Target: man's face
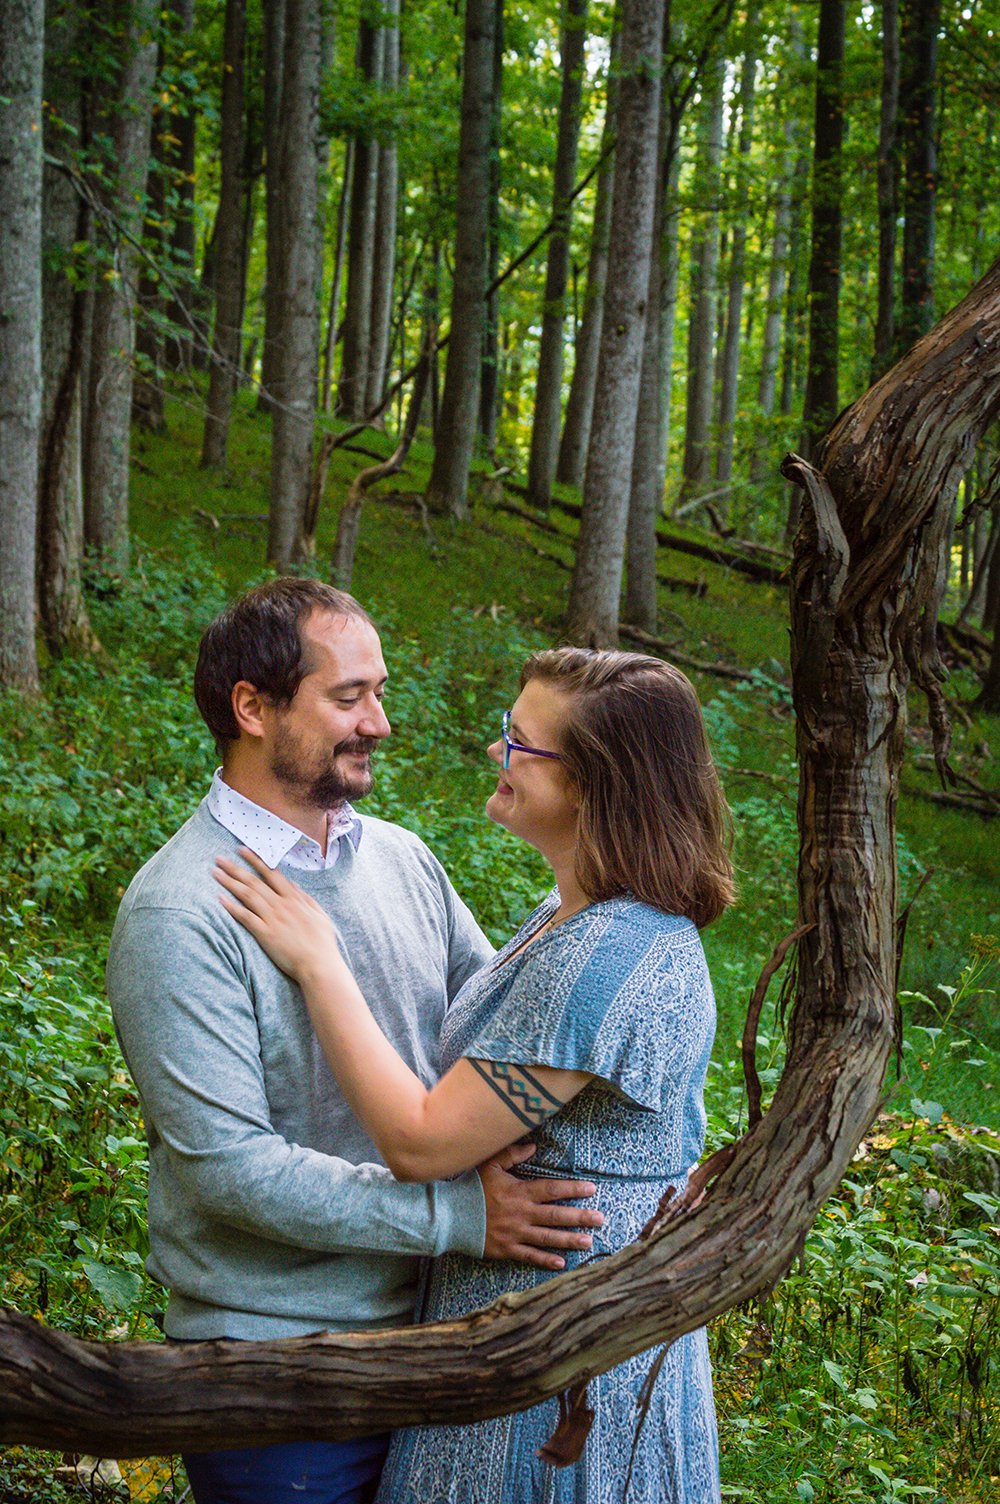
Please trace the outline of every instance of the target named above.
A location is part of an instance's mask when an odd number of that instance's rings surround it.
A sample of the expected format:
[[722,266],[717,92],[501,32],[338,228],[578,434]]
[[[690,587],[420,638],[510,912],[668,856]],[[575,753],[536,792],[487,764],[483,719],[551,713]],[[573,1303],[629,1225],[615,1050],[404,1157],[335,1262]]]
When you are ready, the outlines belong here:
[[346,799],[360,799],[370,792],[373,782],[369,755],[391,729],[381,704],[387,674],[377,633],[367,622],[316,610],[303,622],[302,635],[306,656],[306,672],[290,705],[267,708],[265,745],[272,774],[297,805],[326,811]]

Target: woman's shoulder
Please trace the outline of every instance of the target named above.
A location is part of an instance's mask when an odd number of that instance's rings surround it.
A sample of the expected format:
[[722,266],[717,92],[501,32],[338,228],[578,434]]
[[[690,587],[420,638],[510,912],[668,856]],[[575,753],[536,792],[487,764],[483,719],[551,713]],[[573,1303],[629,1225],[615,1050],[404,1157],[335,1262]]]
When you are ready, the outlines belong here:
[[642,901],[629,894],[625,894],[596,902],[581,912],[582,930],[594,937],[610,939],[616,943],[628,943],[660,947],[695,945],[700,948],[699,933],[691,918],[666,912]]

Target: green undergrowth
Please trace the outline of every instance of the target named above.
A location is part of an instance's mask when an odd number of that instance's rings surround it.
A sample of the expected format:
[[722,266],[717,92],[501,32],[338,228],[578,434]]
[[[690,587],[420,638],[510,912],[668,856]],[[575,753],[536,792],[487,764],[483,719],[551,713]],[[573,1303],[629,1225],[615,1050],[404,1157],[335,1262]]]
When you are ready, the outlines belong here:
[[[94,571],[87,593],[103,656],[46,665],[43,698],[0,697],[0,1078],[0,1237],[4,1302],[82,1336],[155,1338],[162,1294],[145,1279],[145,1148],[137,1101],[119,1056],[103,994],[102,971],[113,912],[132,873],[196,807],[216,761],[189,694],[199,631],[232,592],[261,575],[267,484],[266,424],[242,397],[226,483],[197,469],[198,409],[184,396],[169,404],[169,434],[137,439],[135,564],[128,582]],[[989,1500],[999,1472],[996,1231],[1000,1218],[1000,1114],[995,827],[911,795],[901,802],[900,891],[905,902],[932,868],[911,916],[902,980],[903,1044],[885,1106],[839,1194],[826,1205],[794,1268],[768,1303],[731,1313],[714,1327],[726,1497],[750,1500]],[[495,941],[505,938],[547,885],[542,862],[482,816],[492,779],[484,751],[514,695],[523,656],[556,638],[569,575],[534,549],[568,557],[573,525],[551,514],[567,540],[548,538],[499,508],[495,484],[480,477],[469,524],[425,523],[412,499],[425,479],[429,450],[417,447],[391,498],[366,503],[354,587],[384,629],[393,737],[378,757],[378,782],[367,809],[413,827],[435,850]],[[704,595],[663,588],[663,633],[684,655],[752,670],[748,683],[694,673],[734,813],[741,902],[705,935],[720,1013],[707,1096],[712,1146],[746,1126],[739,1042],[747,1001],[762,965],[795,921],[796,774],[782,595],[681,555],[663,555],[663,572],[704,583]],[[13,1450],[0,1458],[0,1500],[80,1497],[57,1457]],[[763,1012],[756,1053],[766,1098],[780,1074],[783,1046],[780,978]],[[324,574],[338,497],[367,456],[335,450],[315,567]],[[996,720],[958,717],[956,755],[984,768]],[[133,1498],[171,1498],[167,1463],[122,1465]],[[923,712],[915,700],[905,787],[928,787]]]

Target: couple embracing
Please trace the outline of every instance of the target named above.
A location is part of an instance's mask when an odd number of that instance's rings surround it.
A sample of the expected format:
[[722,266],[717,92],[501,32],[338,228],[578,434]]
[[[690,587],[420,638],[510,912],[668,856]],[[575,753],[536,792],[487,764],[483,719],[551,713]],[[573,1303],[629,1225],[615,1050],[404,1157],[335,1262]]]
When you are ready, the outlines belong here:
[[[714,1001],[698,934],[733,898],[723,801],[692,686],[675,668],[643,655],[564,648],[534,654],[523,667],[520,693],[488,750],[498,778],[485,813],[545,856],[557,884],[496,955],[429,849],[403,828],[354,811],[372,786],[371,755],[390,730],[383,703],[387,677],[376,627],[354,598],[313,580],[279,579],[252,590],[212,622],[201,642],[194,694],[223,762],[197,812],[138,874],[124,897],[112,940],[108,983],[118,1035],[141,1096],[150,1148],[150,1274],[170,1291],[164,1327],[171,1340],[270,1339],[456,1317],[634,1239],[670,1185],[681,1185],[704,1147],[703,1085],[714,1031]],[[196,1504],[614,1504],[622,1495],[649,1355],[626,1362],[591,1385],[596,1420],[580,1461],[556,1470],[537,1455],[556,1426],[556,1402],[471,1426],[418,1428],[352,1442],[291,1444],[185,1456]],[[717,1504],[717,1445],[706,1337],[700,1330],[673,1344],[659,1373],[632,1469],[632,1504]]]

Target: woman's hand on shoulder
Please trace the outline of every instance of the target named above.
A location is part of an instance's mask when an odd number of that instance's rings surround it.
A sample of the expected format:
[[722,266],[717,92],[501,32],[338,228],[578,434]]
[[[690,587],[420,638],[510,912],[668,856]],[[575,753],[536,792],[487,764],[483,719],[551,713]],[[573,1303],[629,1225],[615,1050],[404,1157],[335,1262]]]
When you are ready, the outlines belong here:
[[241,847],[238,852],[241,862],[225,857],[217,857],[214,876],[226,891],[219,897],[222,904],[253,936],[277,966],[301,985],[311,977],[328,975],[337,968],[345,965],[338,948],[336,929],[328,915],[314,899],[276,869],[271,869],[249,849]]

